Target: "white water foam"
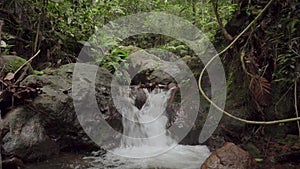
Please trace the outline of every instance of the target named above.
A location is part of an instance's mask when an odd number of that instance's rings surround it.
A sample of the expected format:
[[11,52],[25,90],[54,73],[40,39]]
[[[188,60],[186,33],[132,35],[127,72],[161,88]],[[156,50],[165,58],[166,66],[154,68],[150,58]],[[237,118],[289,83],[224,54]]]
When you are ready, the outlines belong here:
[[168,119],[165,113],[168,100],[171,94],[172,90],[166,91],[156,89],[149,93],[147,89],[143,89],[147,96],[147,100],[143,107],[140,110],[134,106],[134,98],[126,97],[131,104],[131,106],[127,109],[122,108],[123,121],[123,136],[119,147],[109,151],[102,157],[89,157],[85,159],[92,160],[91,165],[94,166],[88,169],[108,168],[121,169],[141,169],[156,168],[179,169],[198,169],[204,161],[210,154],[209,150],[206,146],[198,145],[194,146],[184,145],[177,145],[175,140],[170,137],[166,128],[166,124],[168,123]]

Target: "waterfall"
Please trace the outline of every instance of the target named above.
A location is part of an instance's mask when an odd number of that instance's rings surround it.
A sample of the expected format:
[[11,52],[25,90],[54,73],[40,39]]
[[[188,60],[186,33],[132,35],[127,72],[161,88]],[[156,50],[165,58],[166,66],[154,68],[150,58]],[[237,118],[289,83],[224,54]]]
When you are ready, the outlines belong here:
[[[124,97],[117,97],[115,98],[118,103],[120,113],[122,113],[123,133],[122,139],[119,147],[109,151],[102,157],[92,157],[88,158],[93,160],[91,164],[94,166],[89,169],[107,168],[124,169],[140,169],[157,168],[180,169],[194,169],[199,168],[204,161],[210,154],[209,150],[206,146],[196,145],[198,146],[181,145],[177,145],[175,140],[172,139],[166,127],[169,119],[167,118],[166,111],[167,104],[173,89],[166,91],[162,89],[155,89],[151,91],[147,89],[138,89],[143,91],[147,97],[147,99],[141,109],[137,108],[134,103],[136,97],[123,89],[118,92],[124,93]],[[122,104],[122,102],[126,102],[126,104]]]
[[135,109],[131,112],[122,112],[124,118],[122,119],[123,125],[123,136],[121,142],[121,148],[140,147],[144,146],[163,147],[169,146],[176,143],[167,135],[166,125],[168,121],[168,119],[165,114],[167,103],[172,90],[164,92],[160,89],[156,89],[149,93],[147,89],[140,89],[144,91],[148,99],[146,101],[141,110]]

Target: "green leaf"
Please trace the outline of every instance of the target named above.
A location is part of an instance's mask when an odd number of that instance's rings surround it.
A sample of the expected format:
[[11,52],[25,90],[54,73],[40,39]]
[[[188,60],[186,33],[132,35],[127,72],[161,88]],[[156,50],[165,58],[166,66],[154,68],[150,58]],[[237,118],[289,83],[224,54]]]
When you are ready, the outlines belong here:
[[45,73],[42,71],[34,70],[34,74],[39,75],[43,75]]
[[261,158],[255,158],[255,161],[258,162],[262,162],[265,161]]

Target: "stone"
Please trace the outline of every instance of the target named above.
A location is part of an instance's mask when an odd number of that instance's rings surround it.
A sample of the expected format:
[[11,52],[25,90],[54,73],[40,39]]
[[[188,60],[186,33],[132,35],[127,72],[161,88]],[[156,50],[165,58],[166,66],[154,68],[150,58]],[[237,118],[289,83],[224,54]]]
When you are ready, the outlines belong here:
[[[186,69],[188,68],[184,63],[179,60],[168,61],[163,58],[159,57],[144,50],[140,50],[130,55],[125,63],[121,63],[123,64],[122,68],[127,69],[128,75],[123,72],[125,76],[128,76],[127,79],[132,79],[131,84],[137,84],[155,83],[168,85],[171,82],[175,82],[180,83],[187,80],[192,77],[186,75],[189,75]],[[126,64],[130,67],[126,68]]]
[[[46,159],[59,151],[70,151],[74,150],[79,151],[83,150],[86,151],[99,149],[99,147],[86,133],[87,131],[83,129],[77,118],[77,114],[74,108],[74,100],[88,100],[91,93],[86,92],[89,90],[80,91],[72,93],[72,86],[74,82],[72,77],[75,64],[68,64],[57,69],[49,70],[44,75],[31,75],[21,82],[21,85],[25,85],[38,82],[44,85],[41,89],[42,93],[35,98],[32,102],[14,109],[6,114],[1,125],[3,129],[1,134],[3,153],[5,160],[9,157],[16,156],[25,162],[30,161],[34,161]],[[89,117],[88,124],[99,124],[99,114],[115,129],[118,131],[122,130],[121,116],[117,111],[114,105],[110,92],[112,75],[104,69],[95,66],[98,70],[94,85],[88,78],[92,76],[91,72],[83,68],[83,76],[76,80],[80,84],[88,85],[89,88],[95,85],[95,91],[96,100],[100,113],[93,114],[96,117]],[[113,137],[113,135],[101,129],[100,132],[91,127],[91,131],[94,135],[99,134],[101,139],[103,135],[107,135]],[[89,108],[89,102],[84,102],[81,106]]]
[[[26,59],[23,58],[19,56],[11,55],[4,55],[0,56],[0,68],[4,68],[1,74],[5,73],[4,74],[10,73],[8,72],[14,73],[24,64],[26,63]],[[28,70],[27,73],[32,74],[33,72],[33,70],[29,62],[27,65],[28,66]]]
[[224,146],[214,151],[206,160],[203,164],[202,163],[201,169],[254,169],[255,167],[255,161],[248,152],[242,149],[233,143],[225,143]]
[[[61,150],[72,150],[75,146],[77,150],[83,149],[87,150],[98,149],[99,147],[86,133],[83,129],[77,118],[77,115],[74,108],[74,100],[85,100],[90,98],[89,94],[85,91],[72,92],[72,87],[74,80],[72,77],[75,65],[75,63],[64,65],[57,69],[49,71],[41,76],[35,75],[28,76],[20,85],[25,85],[39,81],[44,85],[41,89],[43,93],[36,97],[31,104],[27,105],[27,109],[32,112],[36,112],[43,121],[43,125],[48,135],[56,140]],[[88,79],[93,76],[89,71],[82,68],[83,78],[76,79],[78,83],[92,87],[95,85],[95,93],[100,112],[105,119],[113,118],[118,115],[114,107],[110,94],[110,86],[112,75],[104,69],[99,68],[95,84],[93,84]],[[116,128],[120,130],[121,121],[115,122]],[[96,116],[90,123],[91,124],[96,123],[97,119]],[[88,107],[90,105],[82,105]]]
[[24,161],[31,161],[42,160],[48,158],[53,155],[58,153],[58,147],[55,142],[55,141],[50,138],[46,133],[44,128],[41,123],[39,116],[28,113],[22,108],[17,108],[8,114],[8,116],[4,120],[6,123],[6,128],[8,128],[9,132],[7,132],[3,138],[3,144],[2,146],[3,150],[3,154],[7,157],[18,157]]

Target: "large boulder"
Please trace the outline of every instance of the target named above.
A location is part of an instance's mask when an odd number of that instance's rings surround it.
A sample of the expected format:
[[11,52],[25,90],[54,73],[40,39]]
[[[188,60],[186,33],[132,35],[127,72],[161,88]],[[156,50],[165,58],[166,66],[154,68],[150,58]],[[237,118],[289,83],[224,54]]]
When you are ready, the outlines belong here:
[[47,158],[53,155],[58,153],[58,147],[54,140],[49,137],[46,133],[38,114],[31,112],[26,111],[25,109],[20,107],[10,112],[4,120],[6,126],[5,126],[8,131],[3,138],[3,152],[2,152],[5,157],[9,157],[13,156],[18,157],[25,161],[31,161],[42,160]]
[[[7,113],[1,125],[3,128],[1,135],[3,139],[2,146],[4,157],[16,156],[25,161],[41,160],[47,158],[53,154],[55,154],[60,150],[86,150],[99,149],[99,147],[86,133],[83,129],[77,118],[73,103],[74,97],[78,100],[82,99],[86,99],[86,93],[82,92],[77,95],[72,96],[71,90],[73,81],[72,76],[75,64],[69,64],[55,70],[46,70],[44,74],[40,76],[36,75],[29,75],[20,85],[25,85],[38,82],[44,84],[41,89],[42,93],[31,102],[31,103],[15,109]],[[96,100],[100,111],[103,117],[108,120],[111,125],[118,131],[122,131],[121,118],[114,107],[110,92],[111,74],[104,70],[99,68],[95,84]],[[81,78],[78,83],[88,82],[88,80]],[[98,118],[91,118],[90,123],[96,122]]]
[[[78,120],[74,107],[73,99],[82,100],[86,99],[87,92],[82,92],[77,95],[72,95],[73,78],[72,77],[75,64],[67,64],[56,70],[47,72],[45,75],[40,76],[34,75],[29,77],[23,81],[23,85],[40,81],[43,83],[42,94],[35,98],[33,102],[29,105],[27,107],[30,111],[37,112],[42,120],[47,133],[50,137],[55,138],[57,143],[61,149],[72,149],[73,147],[77,147],[77,149],[84,148],[96,148],[98,147],[86,134]],[[112,75],[104,69],[99,68],[96,76],[95,89],[95,94],[99,108],[104,118],[109,119],[115,116],[118,116],[113,104],[110,93],[110,87]],[[92,85],[88,78],[84,78],[77,79],[77,83]],[[92,76],[90,70],[82,70],[88,76]],[[116,124],[116,128],[120,127],[121,122]],[[96,118],[91,118],[95,120],[96,122]]]
[[180,83],[181,81],[188,80],[189,76],[185,76],[189,73],[186,69],[189,68],[182,62],[178,59],[174,59],[168,60],[162,56],[153,54],[152,55],[153,51],[139,50],[130,54],[126,62],[122,63],[120,69],[124,75],[122,78],[126,77],[126,81],[129,82],[131,78],[131,84],[138,84],[152,83],[167,84],[171,82],[175,82]]

